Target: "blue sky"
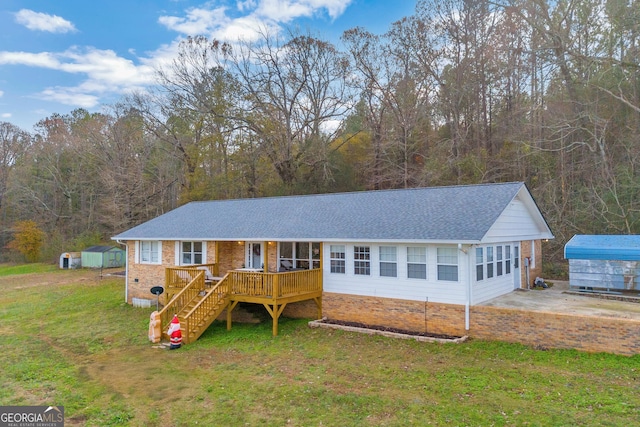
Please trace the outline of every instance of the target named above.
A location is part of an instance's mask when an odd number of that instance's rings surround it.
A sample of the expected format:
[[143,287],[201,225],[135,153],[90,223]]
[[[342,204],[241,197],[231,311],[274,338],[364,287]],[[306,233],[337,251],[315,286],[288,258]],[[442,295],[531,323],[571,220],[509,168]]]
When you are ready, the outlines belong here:
[[155,69],[173,56],[180,40],[191,35],[201,35],[228,41],[251,38],[258,27],[280,31],[286,26],[299,27],[337,43],[343,31],[359,25],[376,34],[383,34],[393,22],[414,12],[416,0],[214,0],[210,1],[172,0],[1,0],[0,5],[0,121],[10,122],[31,133],[36,122],[54,113],[65,114],[77,108],[84,108],[90,111],[101,111],[103,105],[116,102],[127,92],[143,89],[153,83]]

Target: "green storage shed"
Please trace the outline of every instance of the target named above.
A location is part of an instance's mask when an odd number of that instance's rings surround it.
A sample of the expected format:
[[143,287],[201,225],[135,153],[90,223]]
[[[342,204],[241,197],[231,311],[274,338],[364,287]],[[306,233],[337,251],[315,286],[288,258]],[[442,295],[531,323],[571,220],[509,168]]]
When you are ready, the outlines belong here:
[[93,246],[81,251],[81,257],[82,267],[89,268],[116,268],[125,266],[126,258],[126,251],[120,248],[111,246]]

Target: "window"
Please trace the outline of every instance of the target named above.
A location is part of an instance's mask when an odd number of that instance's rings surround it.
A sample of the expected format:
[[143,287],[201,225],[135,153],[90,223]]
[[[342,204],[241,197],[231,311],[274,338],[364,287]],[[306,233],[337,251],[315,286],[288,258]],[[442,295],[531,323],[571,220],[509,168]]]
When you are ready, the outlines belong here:
[[140,250],[139,257],[140,263],[151,264],[161,264],[160,250],[161,246],[159,241],[140,241]]
[[181,249],[181,265],[203,264],[203,246],[202,242],[182,242]]
[[427,278],[426,273],[426,247],[407,247],[407,270],[408,278],[425,279]]
[[456,248],[437,248],[437,279],[444,281],[458,281],[458,252]]
[[483,248],[476,248],[476,280],[478,281],[482,281],[484,277],[483,274],[484,261],[483,252]]
[[510,274],[511,272],[511,246],[506,244],[505,249],[505,274]]
[[330,269],[331,273],[338,273],[345,274],[345,245],[330,245]]
[[500,277],[503,273],[503,247],[501,246],[497,246],[496,249],[496,275]]
[[354,246],[354,275],[370,275],[370,248],[367,246]]
[[494,260],[493,251],[493,247],[487,247],[486,250],[487,264],[486,266],[487,278],[492,278],[494,275],[494,266],[493,262]]
[[397,247],[381,246],[379,249],[380,273],[380,276],[389,277],[397,277]]
[[290,270],[294,268],[293,243],[291,242],[279,242],[279,271],[285,271]]
[[285,271],[295,269],[301,269],[320,268],[320,242],[279,242],[279,271]]
[[514,268],[519,268],[519,262],[520,258],[519,251],[519,246],[515,245],[517,246],[514,246]]
[[309,248],[311,243],[305,242],[296,242],[295,246],[296,250],[295,257],[295,268],[300,269],[310,269],[310,252]]

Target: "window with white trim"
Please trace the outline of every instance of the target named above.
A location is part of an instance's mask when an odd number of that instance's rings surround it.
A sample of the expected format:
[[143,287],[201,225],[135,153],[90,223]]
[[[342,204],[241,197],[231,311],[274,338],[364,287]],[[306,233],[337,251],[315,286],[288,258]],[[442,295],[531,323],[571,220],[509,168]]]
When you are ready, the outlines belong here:
[[397,277],[397,248],[389,246],[379,246],[379,262],[380,276],[387,277]]
[[487,277],[488,279],[493,277],[494,275],[494,257],[493,252],[494,248],[492,247],[487,247],[486,250],[486,256],[487,260],[486,269]]
[[427,261],[426,252],[426,247],[407,247],[407,278],[426,279],[427,277],[427,272],[426,265]]
[[500,246],[496,246],[496,275],[500,277],[503,273],[503,247],[499,245]]
[[370,247],[366,246],[354,246],[354,275],[370,275]]
[[505,245],[505,274],[507,274],[507,275],[511,273],[511,246],[509,245]]
[[437,279],[443,281],[458,281],[458,252],[457,248],[437,248]]
[[139,262],[143,264],[161,264],[161,245],[159,241],[140,241],[139,248]]
[[483,272],[484,270],[484,257],[483,255],[484,251],[482,247],[478,247],[477,249],[476,247],[476,280],[481,282],[484,278]]
[[330,245],[330,272],[334,273],[345,274],[345,262],[346,254],[344,245]]
[[181,265],[188,265],[203,264],[203,242],[197,241],[182,241],[181,244],[181,248],[180,255]]

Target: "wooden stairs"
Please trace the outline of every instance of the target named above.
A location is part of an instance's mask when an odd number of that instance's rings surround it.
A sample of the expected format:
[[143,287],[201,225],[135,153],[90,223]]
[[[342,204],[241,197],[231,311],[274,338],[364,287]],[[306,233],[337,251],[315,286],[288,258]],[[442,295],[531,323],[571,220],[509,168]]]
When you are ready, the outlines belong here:
[[167,331],[174,314],[179,317],[183,344],[189,344],[198,339],[221,313],[229,306],[230,301],[228,287],[225,281],[226,277],[211,288],[206,289],[203,277],[204,273],[200,273],[183,289],[172,298],[169,302],[160,312],[163,334],[168,339]]

